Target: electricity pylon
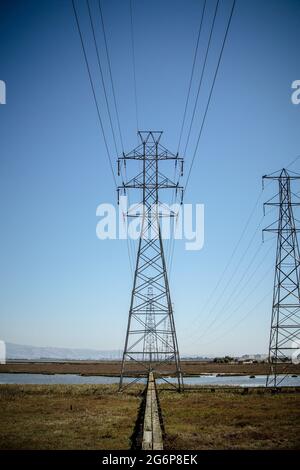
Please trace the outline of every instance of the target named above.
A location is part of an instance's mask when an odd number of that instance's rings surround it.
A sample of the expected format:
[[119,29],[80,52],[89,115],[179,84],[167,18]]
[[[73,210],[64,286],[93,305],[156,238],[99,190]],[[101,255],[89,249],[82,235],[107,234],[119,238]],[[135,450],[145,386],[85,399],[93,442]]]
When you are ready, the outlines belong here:
[[265,386],[272,386],[276,387],[285,379],[294,356],[299,352],[300,346],[300,292],[299,288],[300,270],[300,260],[296,226],[293,211],[293,206],[299,206],[300,202],[293,202],[292,196],[298,197],[291,190],[291,181],[300,179],[300,176],[292,172],[288,173],[284,168],[278,173],[264,176],[263,179],[277,180],[279,187],[279,193],[264,204],[271,206],[277,206],[279,210],[278,220],[263,230],[265,231],[277,233],[277,247],[274,284],[269,349],[269,370]]
[[144,354],[143,355],[143,360],[147,360],[147,356],[149,360],[150,369],[151,368],[151,364],[159,359],[156,329],[155,317],[153,313],[153,288],[148,286],[148,304],[146,308],[145,331],[143,350]]
[[[164,175],[161,171],[163,164],[169,167],[170,163],[180,166],[181,177],[183,170],[183,159],[170,152],[159,143],[163,132],[157,131],[140,131],[138,134],[141,140],[141,144],[129,153],[122,156],[118,161],[119,174],[122,166],[126,169],[127,162],[132,161],[142,166],[141,171],[128,181],[124,181],[118,188],[118,193],[122,192],[126,195],[127,189],[139,189],[142,193],[142,208],[139,217],[141,226],[130,306],[120,379],[120,391],[124,386],[124,377],[129,376],[134,378],[129,384],[145,377],[151,372],[167,381],[166,377],[172,374],[176,376],[176,387],[182,391],[183,383],[178,346],[172,306],[161,230],[161,216],[175,217],[175,213],[171,210],[163,214],[159,197],[162,190],[171,189],[182,192],[181,186]],[[129,209],[125,215],[133,216]]]

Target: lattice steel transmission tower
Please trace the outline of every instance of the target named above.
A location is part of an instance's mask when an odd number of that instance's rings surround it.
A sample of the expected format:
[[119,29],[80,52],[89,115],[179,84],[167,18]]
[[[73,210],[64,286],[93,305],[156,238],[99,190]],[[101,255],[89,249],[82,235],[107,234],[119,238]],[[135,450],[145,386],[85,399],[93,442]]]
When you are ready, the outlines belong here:
[[[161,229],[161,217],[176,217],[175,213],[170,209],[166,215],[161,209],[163,204],[159,198],[162,191],[168,189],[182,192],[182,187],[162,173],[162,167],[179,166],[181,177],[183,170],[183,159],[170,152],[160,144],[161,131],[141,131],[137,134],[141,140],[141,144],[129,153],[122,156],[118,161],[119,175],[122,167],[126,168],[131,160],[141,167],[139,173],[118,187],[118,193],[125,193],[130,189],[138,189],[142,193],[140,221],[141,230],[139,238],[134,278],[122,364],[120,382],[120,390],[129,384],[124,384],[124,377],[134,377],[130,384],[146,376],[151,370],[156,376],[165,380],[171,374],[176,376],[176,389],[182,390],[183,384],[178,346],[169,286]],[[128,210],[126,216],[133,216]]]
[[157,362],[159,359],[159,355],[157,339],[156,328],[156,323],[155,316],[153,312],[153,288],[148,286],[148,303],[146,307],[145,330],[144,342],[143,349],[144,354],[143,355],[143,360],[145,361],[149,360],[150,367],[153,362]]
[[298,196],[292,192],[291,185],[292,180],[299,180],[300,176],[292,172],[288,173],[284,168],[278,173],[264,176],[263,179],[276,180],[279,185],[279,193],[264,204],[268,206],[277,206],[279,211],[278,220],[263,230],[265,231],[277,233],[277,247],[274,284],[269,349],[269,363],[270,367],[265,386],[278,386],[288,374],[290,364],[300,348],[300,292],[299,288],[300,270],[300,259],[293,207],[300,206],[300,202],[293,202]]

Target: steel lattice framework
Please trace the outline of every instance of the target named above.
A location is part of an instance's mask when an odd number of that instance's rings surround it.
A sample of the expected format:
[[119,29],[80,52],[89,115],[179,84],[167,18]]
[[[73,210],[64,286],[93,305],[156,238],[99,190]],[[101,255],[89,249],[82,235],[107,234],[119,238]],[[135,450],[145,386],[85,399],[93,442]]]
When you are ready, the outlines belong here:
[[[289,173],[284,169],[278,173],[263,177],[263,179],[277,180],[279,187],[279,193],[264,205],[277,206],[279,210],[279,215],[278,220],[263,230],[269,232],[277,233],[277,247],[274,284],[272,312],[269,345],[269,360],[270,368],[267,378],[266,385],[277,387],[284,379],[288,375],[289,365],[292,361],[293,356],[300,348],[300,292],[299,288],[300,270],[300,264],[299,247],[297,237],[297,232],[293,210],[293,206],[299,206],[300,202],[292,202],[291,180],[300,179],[298,175]],[[279,363],[283,364],[278,368]]]
[[153,313],[153,288],[148,286],[148,300],[145,323],[145,332],[143,350],[144,354],[142,359],[145,361],[149,360],[150,363],[157,362],[159,361],[159,354],[157,338],[156,329],[156,324],[155,317]]
[[[128,165],[129,161],[133,161],[142,166],[141,172],[118,187],[118,192],[126,193],[127,189],[139,189],[142,193],[142,204],[141,225],[133,284],[120,380],[120,389],[124,388],[124,377],[128,376],[133,377],[132,383],[148,375],[151,371],[165,380],[167,376],[171,374],[176,376],[176,386],[179,390],[183,389],[183,384],[178,346],[172,306],[160,223],[162,215],[160,208],[159,194],[162,190],[169,189],[183,192],[181,186],[164,175],[161,171],[161,166],[168,161],[181,166],[181,176],[183,169],[183,159],[170,152],[159,143],[162,133],[158,131],[139,131],[141,144],[133,150],[119,159],[118,163],[119,169]],[[167,216],[173,218],[176,214],[170,210]],[[133,214],[127,213],[128,218]]]

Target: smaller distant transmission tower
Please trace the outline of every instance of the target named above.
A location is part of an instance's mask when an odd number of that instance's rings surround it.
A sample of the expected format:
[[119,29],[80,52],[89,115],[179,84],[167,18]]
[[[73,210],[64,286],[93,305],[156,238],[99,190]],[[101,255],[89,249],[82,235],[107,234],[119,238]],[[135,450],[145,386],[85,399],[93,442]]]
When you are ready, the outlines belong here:
[[153,306],[153,287],[148,287],[148,301],[146,309],[145,330],[143,350],[143,361],[149,360],[149,367],[151,370],[153,361],[158,361],[158,347],[156,326],[155,317]]
[[300,348],[300,292],[299,288],[300,270],[300,259],[293,207],[300,206],[300,202],[292,202],[292,196],[298,197],[291,190],[291,181],[300,179],[299,175],[282,169],[279,173],[264,176],[263,179],[276,180],[279,186],[279,193],[264,205],[277,206],[279,210],[278,220],[263,230],[267,232],[277,233],[277,246],[274,283],[272,312],[269,345],[269,363],[270,367],[265,386],[272,386],[276,387],[284,380],[288,373],[289,365],[292,361],[294,356]]

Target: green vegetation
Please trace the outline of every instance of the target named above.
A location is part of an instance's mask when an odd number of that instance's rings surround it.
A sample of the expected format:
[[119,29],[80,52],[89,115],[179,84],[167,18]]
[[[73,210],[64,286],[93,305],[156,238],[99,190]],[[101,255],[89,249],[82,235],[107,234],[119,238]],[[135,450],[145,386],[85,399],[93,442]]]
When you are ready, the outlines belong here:
[[118,394],[116,386],[99,385],[95,386],[77,385],[64,386],[60,385],[0,385],[0,417],[1,421],[0,434],[0,449],[129,449],[131,445],[131,437],[133,433],[141,400],[139,387],[131,388],[127,394]]
[[214,393],[202,390],[190,391],[180,394],[169,391],[161,391],[159,395],[165,430],[164,449],[300,449],[300,393],[292,393],[272,394],[254,390],[246,394],[220,391],[216,388]]
[[217,357],[213,359],[213,362],[216,363],[222,363],[220,364],[226,363],[230,363],[237,362],[237,359],[234,358],[229,356],[224,356],[226,357]]

